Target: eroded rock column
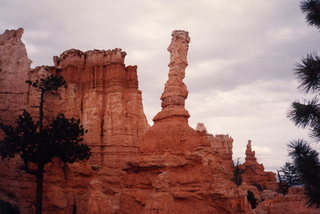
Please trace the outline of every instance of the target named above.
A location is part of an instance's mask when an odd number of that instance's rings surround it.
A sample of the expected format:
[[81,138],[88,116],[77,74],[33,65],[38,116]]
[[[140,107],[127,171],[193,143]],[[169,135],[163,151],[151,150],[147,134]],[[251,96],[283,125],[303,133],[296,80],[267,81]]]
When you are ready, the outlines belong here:
[[245,161],[247,164],[248,165],[255,165],[257,164],[257,160],[255,156],[255,151],[252,151],[252,149],[251,140],[248,140],[248,142],[246,146],[246,150],[245,155],[246,153]]
[[162,105],[162,111],[157,114],[154,118],[154,122],[167,118],[176,116],[185,118],[186,121],[190,116],[188,112],[185,108],[185,101],[188,95],[188,91],[186,86],[183,80],[185,77],[185,69],[188,64],[187,59],[187,55],[190,39],[187,31],[180,30],[176,30],[172,32],[172,38],[171,43],[167,49],[170,53],[170,58],[168,79],[165,85],[164,91],[160,99],[162,100],[161,107]]

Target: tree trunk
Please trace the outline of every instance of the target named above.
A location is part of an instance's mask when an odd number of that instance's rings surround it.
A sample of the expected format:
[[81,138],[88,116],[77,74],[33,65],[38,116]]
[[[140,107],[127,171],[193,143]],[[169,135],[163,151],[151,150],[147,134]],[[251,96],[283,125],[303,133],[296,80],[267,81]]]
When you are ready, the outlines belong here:
[[41,133],[43,129],[43,125],[44,113],[44,102],[45,96],[44,98],[45,94],[44,95],[45,91],[41,91],[40,97],[39,112],[39,133]]
[[44,166],[43,164],[39,164],[38,167],[38,169],[36,177],[37,188],[36,191],[36,214],[42,214],[42,201],[43,183]]
[[[38,148],[39,150],[39,157],[38,168],[36,177],[37,183],[36,196],[36,214],[42,214],[42,201],[43,183],[43,179],[44,169],[43,158],[42,149],[43,151],[42,142],[39,142]],[[44,102],[44,91],[41,91],[40,97],[39,114],[39,133],[41,133],[43,129],[43,124],[44,114],[43,110]]]

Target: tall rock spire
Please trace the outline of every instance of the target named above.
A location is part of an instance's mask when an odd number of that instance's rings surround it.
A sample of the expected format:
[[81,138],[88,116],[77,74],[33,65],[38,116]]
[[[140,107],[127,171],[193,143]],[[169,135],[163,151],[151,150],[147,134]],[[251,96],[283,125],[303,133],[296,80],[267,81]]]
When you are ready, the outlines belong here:
[[187,31],[180,30],[176,30],[172,32],[172,38],[171,43],[167,49],[170,53],[170,58],[168,79],[165,85],[164,91],[160,99],[162,100],[161,107],[162,105],[162,111],[157,114],[154,118],[154,122],[167,118],[171,118],[177,116],[185,118],[186,122],[190,116],[188,112],[185,108],[185,100],[188,95],[188,91],[186,86],[183,80],[185,77],[185,69],[188,64],[187,59],[187,55],[190,39]]
[[252,151],[252,149],[251,140],[248,140],[248,142],[246,146],[246,150],[245,155],[246,153],[245,162],[243,164],[244,166],[248,166],[256,170],[264,171],[264,167],[263,164],[259,164],[257,161],[257,158],[255,156],[255,151]]
[[140,152],[143,156],[156,155],[154,154],[160,155],[167,153],[173,155],[180,154],[184,151],[192,151],[199,147],[210,146],[210,142],[208,140],[206,135],[201,135],[188,125],[188,119],[190,116],[188,112],[185,108],[185,101],[188,95],[187,87],[183,82],[185,75],[185,69],[188,65],[187,60],[188,45],[190,40],[188,31],[176,30],[172,32],[172,38],[171,43],[168,48],[170,55],[169,69],[168,79],[165,85],[164,91],[161,97],[162,103],[161,102],[162,109],[153,119],[154,123],[142,138],[142,142],[140,144]]

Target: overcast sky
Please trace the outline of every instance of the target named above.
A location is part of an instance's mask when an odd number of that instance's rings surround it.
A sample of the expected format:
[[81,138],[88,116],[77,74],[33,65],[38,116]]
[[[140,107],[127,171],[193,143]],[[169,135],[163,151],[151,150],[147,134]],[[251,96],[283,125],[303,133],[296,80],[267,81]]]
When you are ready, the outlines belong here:
[[191,115],[188,123],[195,129],[197,122],[203,122],[210,134],[229,134],[234,140],[234,159],[241,157],[240,162],[244,162],[246,141],[251,140],[259,163],[263,163],[267,171],[278,169],[289,159],[286,145],[290,140],[300,138],[308,139],[307,130],[298,129],[286,116],[290,103],[303,97],[297,90],[297,82],[293,71],[295,63],[299,63],[302,57],[319,49],[320,39],[318,30],[306,24],[305,18],[300,9],[298,0],[224,0],[116,0],[57,0],[53,1],[35,0],[0,0],[0,35],[7,29],[24,28],[23,41],[26,45],[29,58],[33,61],[32,67],[43,65],[53,65],[52,58],[71,48],[79,49],[83,51],[94,49],[109,49],[120,48],[127,53],[125,65],[138,65],[139,88],[142,92],[144,109],[150,125],[154,124],[151,119],[161,110],[160,97],[167,79],[169,58],[170,54],[167,50],[173,30],[187,30],[191,39],[188,56],[189,65],[186,70],[185,82],[190,94],[186,102],[186,108]]

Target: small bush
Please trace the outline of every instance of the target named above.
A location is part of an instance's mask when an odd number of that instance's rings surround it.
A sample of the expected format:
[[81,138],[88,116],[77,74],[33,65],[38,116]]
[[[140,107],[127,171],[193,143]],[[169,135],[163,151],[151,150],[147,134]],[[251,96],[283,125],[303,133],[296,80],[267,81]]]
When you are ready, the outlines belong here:
[[255,197],[253,192],[249,190],[248,189],[247,199],[250,204],[253,210],[254,209],[257,207],[258,203],[258,199],[256,198]]

